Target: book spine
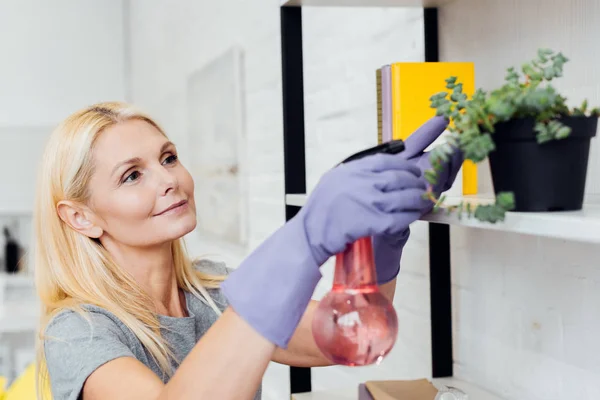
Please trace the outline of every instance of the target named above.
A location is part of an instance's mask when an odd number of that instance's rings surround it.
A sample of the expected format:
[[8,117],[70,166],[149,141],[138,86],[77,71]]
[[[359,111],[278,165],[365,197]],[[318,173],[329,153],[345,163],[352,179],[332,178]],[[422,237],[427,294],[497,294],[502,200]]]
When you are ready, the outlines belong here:
[[382,67],[381,75],[382,95],[382,137],[384,142],[388,142],[392,140],[392,105],[391,82],[391,70],[390,65],[386,65]]
[[392,138],[395,140],[400,139],[404,140],[407,138],[402,136],[401,129],[401,119],[402,109],[400,95],[401,95],[400,78],[400,63],[393,63],[391,66],[391,84],[392,110]]

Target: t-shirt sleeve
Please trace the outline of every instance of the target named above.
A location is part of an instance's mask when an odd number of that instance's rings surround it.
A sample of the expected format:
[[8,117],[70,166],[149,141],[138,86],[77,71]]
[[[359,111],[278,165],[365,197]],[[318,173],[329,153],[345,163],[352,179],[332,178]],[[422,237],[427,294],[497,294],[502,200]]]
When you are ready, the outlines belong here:
[[44,349],[51,387],[53,400],[76,400],[80,398],[85,381],[97,368],[110,361],[120,357],[134,357],[133,353],[126,344],[126,340],[123,332],[114,321],[106,315],[94,312],[89,312],[90,322],[79,314],[72,311],[64,311],[55,317],[45,330]]
[[219,261],[215,261],[208,259],[201,259],[194,261],[194,268],[197,270],[210,275],[229,275],[233,270],[226,265],[226,263]]
[[[210,260],[208,259],[195,260],[194,265],[195,269],[204,273],[211,275],[227,276],[234,270],[230,268],[223,262]],[[208,292],[217,307],[218,307],[223,313],[229,304],[226,298],[220,289],[208,289]]]

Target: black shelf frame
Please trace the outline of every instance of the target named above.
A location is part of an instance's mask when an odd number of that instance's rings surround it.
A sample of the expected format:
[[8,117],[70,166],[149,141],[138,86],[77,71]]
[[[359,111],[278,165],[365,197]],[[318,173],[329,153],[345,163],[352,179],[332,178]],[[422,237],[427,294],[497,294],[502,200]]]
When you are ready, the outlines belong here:
[[[306,185],[303,59],[302,6],[280,6],[282,70],[284,167],[285,194],[306,194]],[[453,377],[453,351],[452,318],[450,233],[450,227],[445,224],[429,223],[430,296],[431,322],[432,377]],[[438,7],[424,8],[424,45],[426,62],[439,62],[438,19]],[[290,367],[290,388],[292,394],[312,391],[311,368]],[[294,217],[300,208],[286,203],[285,212],[286,221]]]

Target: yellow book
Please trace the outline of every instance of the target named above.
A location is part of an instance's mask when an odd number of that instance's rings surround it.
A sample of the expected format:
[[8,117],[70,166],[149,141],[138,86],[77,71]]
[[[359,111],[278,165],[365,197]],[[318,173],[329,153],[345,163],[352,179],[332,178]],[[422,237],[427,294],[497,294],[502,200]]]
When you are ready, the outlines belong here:
[[[435,116],[436,110],[430,107],[430,97],[434,94],[445,90],[451,93],[451,89],[446,89],[446,79],[451,76],[457,76],[457,81],[463,84],[463,92],[470,98],[475,91],[475,78],[474,63],[470,62],[399,62],[391,64],[392,116],[392,130],[394,139],[405,139],[413,132],[430,118]],[[477,194],[477,166],[472,162],[468,160],[463,164],[462,173],[462,190],[464,195]]]

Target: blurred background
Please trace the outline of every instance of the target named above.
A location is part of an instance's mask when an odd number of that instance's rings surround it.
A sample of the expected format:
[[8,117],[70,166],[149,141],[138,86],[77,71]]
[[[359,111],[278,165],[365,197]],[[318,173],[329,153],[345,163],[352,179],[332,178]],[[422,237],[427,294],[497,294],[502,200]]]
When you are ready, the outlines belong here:
[[[53,0],[0,0],[0,225],[4,233],[0,238],[0,372],[10,383],[33,361],[38,307],[26,254],[31,250],[32,214],[37,164],[47,138],[55,125],[74,111],[99,101],[120,100],[134,103],[156,119],[179,148],[182,161],[193,171],[198,189],[199,226],[187,239],[191,255],[221,258],[232,267],[285,221],[284,205],[280,15],[279,0]],[[508,398],[533,399],[597,398],[600,394],[600,364],[594,354],[600,353],[598,307],[600,300],[600,275],[596,267],[600,252],[595,245],[488,230],[482,231],[452,226],[455,374]],[[347,155],[377,142],[375,69],[393,61],[424,61],[423,10],[419,8],[308,8],[303,11],[307,187],[312,188],[323,172]],[[577,105],[585,97],[597,106],[600,102],[597,43],[600,3],[596,0],[459,0],[440,9],[441,60],[475,62],[477,87],[489,88],[503,81],[505,68],[531,58],[541,46],[563,51],[574,63],[565,65],[565,78],[556,85]],[[369,379],[421,378],[431,375],[427,223],[417,222],[405,251],[395,301],[400,321],[400,334],[394,350],[381,366],[356,369],[340,367],[313,369],[313,390],[352,386]],[[271,364],[264,380],[264,400],[289,399],[289,368]],[[598,146],[595,139],[591,153],[586,200],[595,201],[600,191]],[[331,285],[332,264],[328,263],[315,297],[322,295]],[[480,192],[492,191],[485,162],[480,167]]]

